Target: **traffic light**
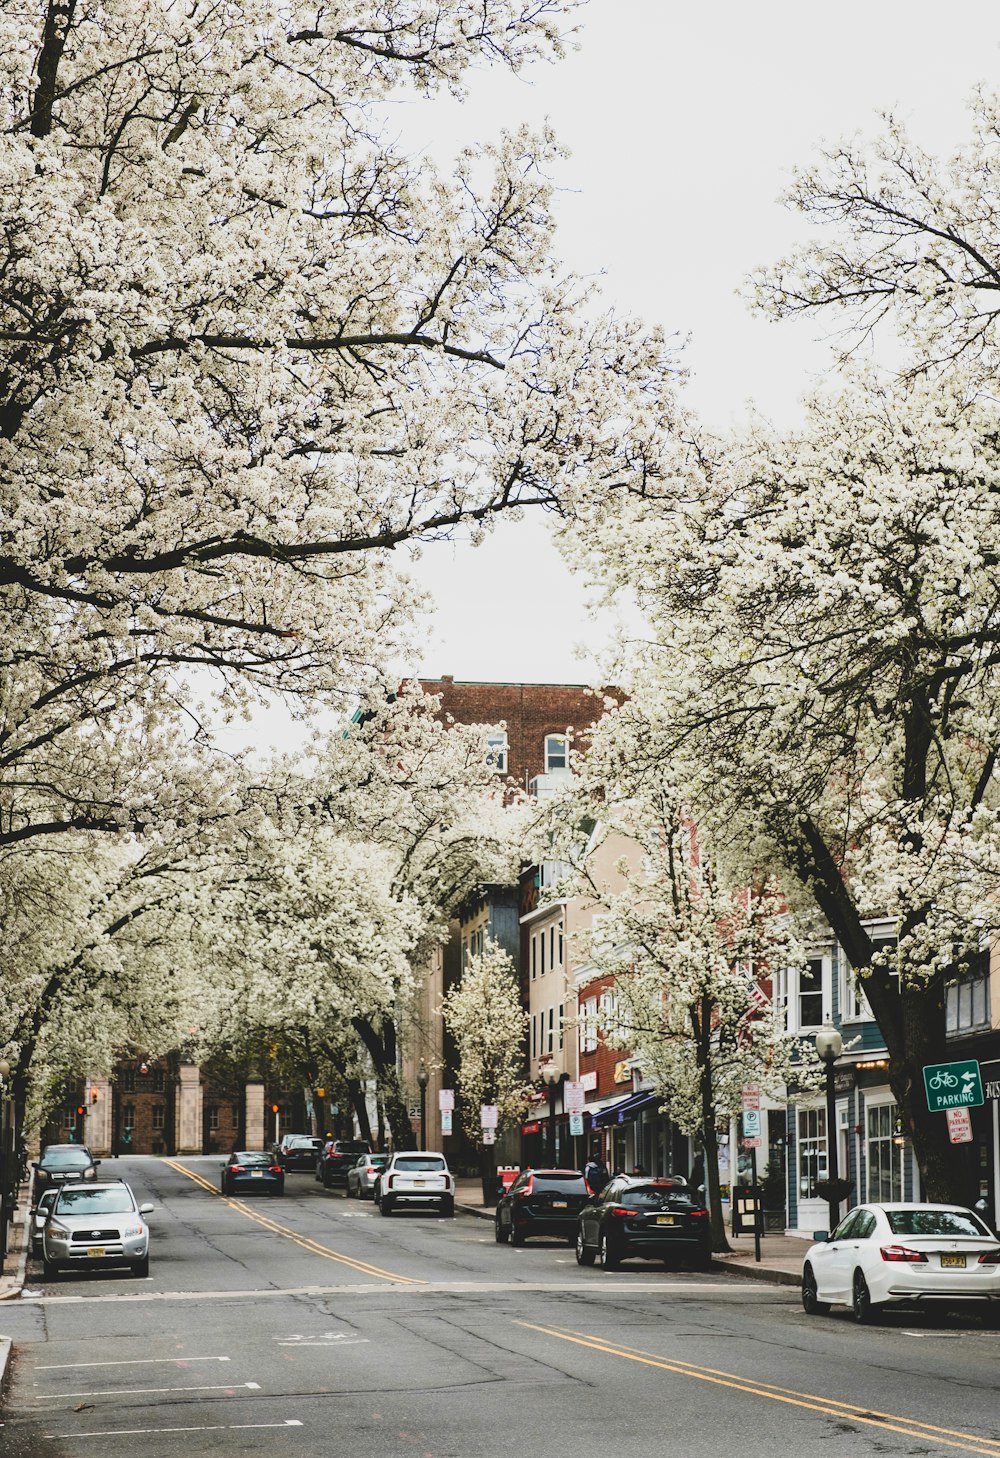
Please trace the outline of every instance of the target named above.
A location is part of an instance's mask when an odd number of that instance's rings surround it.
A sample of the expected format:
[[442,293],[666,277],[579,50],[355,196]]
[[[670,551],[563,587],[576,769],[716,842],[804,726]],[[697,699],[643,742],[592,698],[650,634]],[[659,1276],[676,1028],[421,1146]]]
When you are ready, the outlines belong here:
[[271,1107],[272,1112],[276,1114],[279,1112],[279,1104],[272,1104]]
[[325,1087],[316,1087],[316,1093],[318,1097],[323,1098],[325,1095]]
[[78,1118],[82,1118],[85,1112],[85,1108],[82,1104],[77,1106],[76,1113]]
[[92,1086],[90,1090],[90,1100],[92,1104],[97,1104],[99,1097],[99,1091],[96,1086]]

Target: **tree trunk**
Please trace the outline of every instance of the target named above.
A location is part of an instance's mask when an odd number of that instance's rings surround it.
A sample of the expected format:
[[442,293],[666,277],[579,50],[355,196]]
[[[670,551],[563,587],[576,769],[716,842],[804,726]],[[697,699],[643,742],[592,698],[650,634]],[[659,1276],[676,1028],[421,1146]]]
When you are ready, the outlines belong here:
[[361,1137],[370,1144],[372,1143],[372,1134],[364,1087],[360,1079],[354,1078],[347,1078],[347,1084],[349,1097],[361,1132]]
[[392,1145],[395,1150],[414,1149],[416,1144],[409,1116],[399,1083],[396,1065],[396,1029],[392,1019],[383,1019],[381,1029],[377,1030],[367,1018],[355,1017],[350,1021],[370,1054],[378,1082],[383,1111],[389,1128]]
[[703,1151],[706,1201],[709,1211],[713,1253],[723,1253],[731,1250],[726,1234],[722,1208],[719,1176],[718,1147],[711,1054],[712,1022],[712,1004],[710,999],[702,998],[698,1015],[693,1019],[699,1071],[701,1110],[701,1139]]

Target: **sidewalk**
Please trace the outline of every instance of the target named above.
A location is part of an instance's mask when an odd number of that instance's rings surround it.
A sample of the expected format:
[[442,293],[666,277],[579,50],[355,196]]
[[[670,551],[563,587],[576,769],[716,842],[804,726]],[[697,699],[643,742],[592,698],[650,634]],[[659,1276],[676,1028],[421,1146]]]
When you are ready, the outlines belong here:
[[[803,1259],[811,1239],[781,1233],[768,1233],[761,1237],[761,1262],[756,1261],[753,1235],[728,1236],[732,1253],[716,1256],[713,1262],[713,1269],[730,1275],[796,1287],[800,1285]],[[460,1179],[456,1180],[456,1207],[477,1217],[493,1220],[495,1207],[483,1204],[481,1182],[477,1179]]]

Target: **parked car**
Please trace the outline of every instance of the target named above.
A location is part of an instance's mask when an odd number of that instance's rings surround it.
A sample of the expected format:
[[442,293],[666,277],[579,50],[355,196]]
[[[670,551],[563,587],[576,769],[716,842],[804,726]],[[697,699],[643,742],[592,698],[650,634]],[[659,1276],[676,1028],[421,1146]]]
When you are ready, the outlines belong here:
[[155,1209],[152,1204],[138,1204],[130,1187],[123,1180],[93,1183],[65,1184],[57,1191],[42,1233],[43,1276],[50,1280],[62,1269],[129,1265],[134,1276],[145,1277],[149,1271],[149,1229],[145,1217]]
[[326,1142],[319,1157],[316,1168],[316,1179],[320,1181],[328,1188],[338,1185],[347,1185],[347,1171],[357,1160],[360,1155],[372,1153],[371,1145],[364,1140],[348,1139],[335,1139]]
[[276,1150],[277,1160],[287,1170],[315,1170],[317,1161],[323,1148],[324,1141],[320,1137],[298,1134],[285,1134]]
[[383,1216],[388,1216],[400,1202],[411,1204],[437,1204],[441,1215],[453,1216],[455,1183],[443,1154],[425,1151],[406,1151],[392,1154],[379,1175],[374,1197]]
[[72,1182],[96,1179],[100,1160],[95,1158],[86,1146],[78,1144],[51,1144],[44,1149],[38,1161],[33,1164],[32,1197],[36,1203],[44,1190]]
[[265,1151],[234,1151],[222,1168],[220,1187],[223,1195],[233,1195],[240,1191],[256,1191],[276,1195],[283,1195],[285,1175],[284,1168],[272,1153]]
[[42,1233],[54,1200],[58,1191],[58,1187],[52,1186],[42,1193],[37,1204],[32,1211],[31,1218],[31,1254],[36,1257],[42,1257]]
[[364,1154],[348,1169],[347,1180],[347,1196],[361,1199],[374,1198],[374,1189],[378,1177],[388,1161],[389,1156],[385,1154]]
[[803,1262],[802,1303],[808,1315],[826,1314],[831,1304],[848,1304],[859,1324],[872,1320],[887,1305],[1000,1301],[1000,1242],[974,1211],[960,1206],[900,1202],[855,1207],[829,1236],[808,1248]]
[[579,1171],[563,1169],[531,1169],[521,1173],[498,1202],[495,1213],[495,1235],[497,1243],[523,1244],[527,1236],[545,1236],[567,1238],[570,1244],[575,1244],[579,1213],[590,1197],[589,1186]]
[[616,1269],[621,1261],[635,1257],[661,1260],[670,1267],[680,1259],[700,1270],[708,1269],[712,1258],[709,1214],[699,1193],[691,1190],[681,1176],[657,1178],[617,1176],[583,1207],[577,1221],[576,1258],[579,1265],[593,1265],[596,1260],[606,1270]]

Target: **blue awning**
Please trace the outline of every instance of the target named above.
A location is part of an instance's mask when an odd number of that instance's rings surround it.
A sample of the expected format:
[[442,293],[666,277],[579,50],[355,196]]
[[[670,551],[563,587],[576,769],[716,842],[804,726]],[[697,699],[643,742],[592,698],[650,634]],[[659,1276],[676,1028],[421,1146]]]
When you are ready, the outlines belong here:
[[633,1120],[641,1110],[656,1106],[663,1102],[663,1096],[657,1091],[645,1091],[627,1096],[619,1102],[604,1109],[592,1117],[594,1126],[624,1123]]

